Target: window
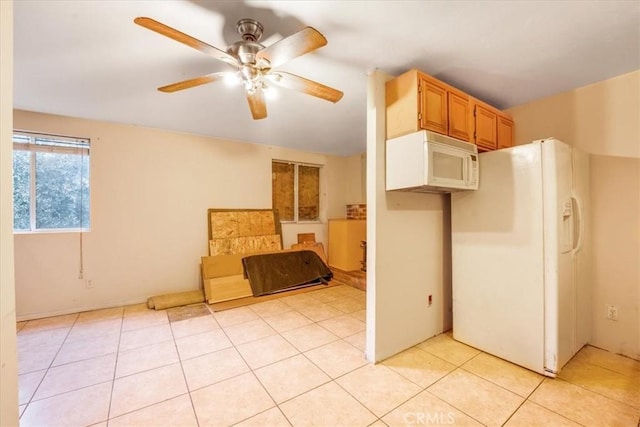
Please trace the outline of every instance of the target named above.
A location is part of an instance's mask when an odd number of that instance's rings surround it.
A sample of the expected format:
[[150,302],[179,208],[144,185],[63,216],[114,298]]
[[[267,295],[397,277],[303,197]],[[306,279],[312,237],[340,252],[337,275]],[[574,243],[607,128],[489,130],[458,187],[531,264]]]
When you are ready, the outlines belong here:
[[274,210],[278,208],[280,220],[284,222],[318,221],[320,208],[320,191],[319,187],[320,177],[320,166],[278,161],[272,161],[272,201]]
[[15,231],[60,230],[86,230],[90,227],[89,205],[89,139],[83,139],[15,132],[13,136],[14,229]]

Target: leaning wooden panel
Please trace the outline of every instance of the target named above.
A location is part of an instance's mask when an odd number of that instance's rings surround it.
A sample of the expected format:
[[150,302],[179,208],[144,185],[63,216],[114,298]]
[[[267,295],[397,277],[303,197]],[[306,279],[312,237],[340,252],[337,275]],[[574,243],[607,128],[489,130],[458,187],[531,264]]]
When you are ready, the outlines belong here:
[[224,238],[237,237],[239,236],[237,212],[212,212],[210,216],[212,227],[213,238]]
[[315,233],[298,233],[297,236],[297,242],[298,244],[306,242],[316,242]]
[[261,213],[262,235],[269,235],[276,234],[275,220],[274,216],[273,211],[265,211]]
[[209,303],[214,312],[217,312],[225,310],[249,305],[294,295],[306,293],[337,286],[345,286],[343,283],[333,280],[327,284],[316,285],[304,288],[296,289],[284,292],[256,297],[251,296],[242,298],[234,299],[217,303]]
[[261,216],[259,212],[251,212],[250,215],[250,225],[251,231],[250,235],[258,236],[263,234]]
[[209,256],[222,255],[227,255],[232,254],[231,247],[231,239],[225,238],[227,239],[213,239],[209,241]]
[[213,239],[209,241],[209,256],[241,254],[250,254],[268,251],[276,251],[282,249],[282,240],[280,235],[275,235],[261,236],[239,237],[223,239]]
[[261,247],[260,251],[278,251],[282,249],[281,236],[276,234],[272,235],[261,236]]
[[[279,217],[277,209],[208,209],[208,216],[209,240],[216,238],[235,237],[240,237],[239,220],[238,214],[247,212],[250,216],[251,230],[250,236],[277,234],[281,235],[282,233]],[[217,230],[218,226],[236,233],[231,235],[222,231]],[[234,223],[228,226],[223,223],[225,218]],[[266,214],[267,220],[264,220]]]
[[242,260],[243,254],[236,254],[232,255],[226,255],[206,256],[201,258],[202,266],[202,275],[204,280],[221,277],[239,275],[243,274]]
[[254,213],[247,211],[237,211],[238,227],[238,237],[246,237],[251,236],[256,234],[252,228],[252,218],[254,215]]
[[205,294],[208,303],[212,303],[225,301],[252,296],[252,291],[248,280],[241,274],[232,276],[204,280]]
[[324,251],[323,244],[320,242],[302,242],[304,243],[292,244],[291,249],[294,250],[309,250],[314,251],[326,264],[327,260]]

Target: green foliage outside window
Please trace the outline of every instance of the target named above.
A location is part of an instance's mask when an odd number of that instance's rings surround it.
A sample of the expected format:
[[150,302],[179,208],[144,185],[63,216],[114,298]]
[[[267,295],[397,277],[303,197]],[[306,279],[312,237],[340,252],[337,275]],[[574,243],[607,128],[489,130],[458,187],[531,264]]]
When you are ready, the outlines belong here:
[[55,137],[33,136],[26,134],[16,134],[14,138],[14,154],[13,158],[14,172],[14,229],[21,231],[79,229],[88,229],[90,225],[89,206],[90,199],[89,184],[89,142],[85,140],[62,139]]

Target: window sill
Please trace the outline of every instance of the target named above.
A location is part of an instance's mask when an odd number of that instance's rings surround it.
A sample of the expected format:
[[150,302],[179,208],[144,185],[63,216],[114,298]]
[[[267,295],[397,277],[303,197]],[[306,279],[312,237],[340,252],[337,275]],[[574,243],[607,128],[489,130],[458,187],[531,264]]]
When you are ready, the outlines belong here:
[[322,224],[326,223],[320,220],[316,220],[318,221],[280,221],[282,225],[290,225],[301,224],[308,225],[318,224]]
[[82,229],[77,228],[73,229],[51,229],[29,230],[14,230],[13,233],[15,235],[23,235],[44,234],[54,234],[77,233],[87,233],[91,231],[90,229]]

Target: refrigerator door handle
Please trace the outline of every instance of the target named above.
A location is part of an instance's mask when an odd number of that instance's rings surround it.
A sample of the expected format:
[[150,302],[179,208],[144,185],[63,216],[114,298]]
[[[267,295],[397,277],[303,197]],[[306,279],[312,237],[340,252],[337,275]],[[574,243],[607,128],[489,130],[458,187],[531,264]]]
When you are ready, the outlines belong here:
[[583,214],[582,203],[578,197],[572,196],[572,200],[574,215],[574,225],[573,252],[575,253],[581,250],[583,245],[584,227]]

